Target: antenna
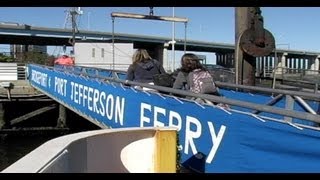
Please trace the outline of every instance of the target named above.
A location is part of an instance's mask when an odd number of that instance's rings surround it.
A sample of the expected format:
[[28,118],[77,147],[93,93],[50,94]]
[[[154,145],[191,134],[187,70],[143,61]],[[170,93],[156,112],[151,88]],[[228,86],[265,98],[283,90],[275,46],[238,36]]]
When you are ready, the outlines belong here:
[[78,7],[77,13],[80,15],[84,14],[83,13],[83,10],[82,12],[81,7]]
[[149,7],[150,9],[149,15],[152,16],[154,15],[153,7]]
[[83,10],[82,12],[81,7],[76,8],[76,7],[69,8],[71,9],[64,11],[67,12],[67,13],[64,26],[65,29],[69,26],[71,25],[72,31],[72,38],[70,38],[68,42],[73,46],[72,49],[73,54],[74,52],[75,36],[76,32],[79,32],[77,25],[77,21],[78,16],[83,14]]
[[88,12],[87,17],[87,30],[90,30],[90,16],[91,12]]

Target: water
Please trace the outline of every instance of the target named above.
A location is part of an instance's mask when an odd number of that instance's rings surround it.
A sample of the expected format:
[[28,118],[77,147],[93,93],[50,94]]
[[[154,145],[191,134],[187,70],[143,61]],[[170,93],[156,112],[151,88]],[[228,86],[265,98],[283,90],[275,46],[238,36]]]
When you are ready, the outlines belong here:
[[[69,110],[67,110],[67,127],[70,129],[67,131],[48,131],[26,132],[16,133],[0,134],[0,172],[39,146],[49,140],[63,135],[90,130],[101,129],[89,121],[83,118]],[[23,125],[26,127],[36,127],[36,125],[41,124],[41,126],[48,125],[52,127],[56,125],[56,120],[58,117],[57,111],[52,113],[48,113],[39,121],[31,120],[27,120]],[[51,118],[53,122],[50,122],[49,118]]]
[[16,136],[4,135],[0,135],[0,171],[1,171],[16,161],[36,148],[45,142],[51,139],[60,136],[58,135],[52,135],[32,136]]

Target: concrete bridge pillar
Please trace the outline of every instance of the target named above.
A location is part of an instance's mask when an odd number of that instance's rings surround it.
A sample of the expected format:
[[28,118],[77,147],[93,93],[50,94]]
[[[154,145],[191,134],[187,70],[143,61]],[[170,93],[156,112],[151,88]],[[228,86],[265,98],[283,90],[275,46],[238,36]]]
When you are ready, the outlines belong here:
[[216,57],[216,64],[219,64],[217,65],[221,64],[221,58],[220,53],[217,52],[215,53]]
[[320,60],[320,55],[318,55],[315,61],[315,66],[314,66],[316,71],[315,74],[319,74],[320,66],[319,58]]
[[231,53],[217,53],[219,52],[215,53],[216,55],[216,64],[219,65],[226,67],[234,67],[234,55]]
[[3,103],[0,103],[0,129],[2,129],[2,128],[6,123],[5,124],[4,113],[4,109],[3,105],[4,107]]
[[163,58],[163,63],[162,61],[163,66],[166,71],[166,72],[170,72],[172,71],[169,60],[168,55],[168,51],[169,43],[164,43],[163,49],[163,53],[162,53],[163,55],[162,60]]
[[163,52],[164,46],[163,45],[159,45],[155,47],[154,50],[154,57],[153,58],[157,59],[162,65],[163,63]]
[[147,49],[148,52],[151,57],[157,60],[163,65],[164,63],[163,59],[164,53],[164,45],[162,44],[160,45],[155,45],[151,46],[151,45],[147,47],[145,46],[137,46],[134,48],[142,48]]
[[310,75],[311,74],[319,74],[319,61],[320,55],[318,55],[313,61],[309,63],[309,67],[307,68],[311,71],[307,71],[306,74]]
[[62,128],[66,127],[66,120],[67,118],[66,107],[61,104],[59,104],[59,117],[57,121],[57,127]]
[[288,53],[283,53],[283,55],[281,57],[280,61],[278,61],[278,63],[276,67],[279,67],[275,70],[275,74],[278,75],[283,75],[281,74],[286,73],[286,68],[285,70],[286,66],[286,55],[287,57]]

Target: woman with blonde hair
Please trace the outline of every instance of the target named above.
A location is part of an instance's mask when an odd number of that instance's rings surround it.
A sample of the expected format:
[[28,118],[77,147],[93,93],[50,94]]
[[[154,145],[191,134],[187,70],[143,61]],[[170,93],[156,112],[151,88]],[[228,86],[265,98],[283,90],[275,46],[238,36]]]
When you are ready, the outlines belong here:
[[153,76],[157,74],[162,74],[166,73],[162,65],[156,60],[151,58],[146,49],[137,49],[132,58],[133,63],[130,65],[127,71],[127,75],[126,80],[134,81],[144,83],[153,83]]

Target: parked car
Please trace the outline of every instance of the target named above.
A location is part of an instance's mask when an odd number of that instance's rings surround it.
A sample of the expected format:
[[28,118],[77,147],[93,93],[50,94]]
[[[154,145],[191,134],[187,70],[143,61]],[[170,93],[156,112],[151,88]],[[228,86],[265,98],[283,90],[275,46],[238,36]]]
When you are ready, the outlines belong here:
[[203,65],[210,73],[213,77],[215,81],[226,82],[230,83],[234,83],[235,81],[235,73],[234,68],[227,68],[220,65],[212,64],[203,64]]

